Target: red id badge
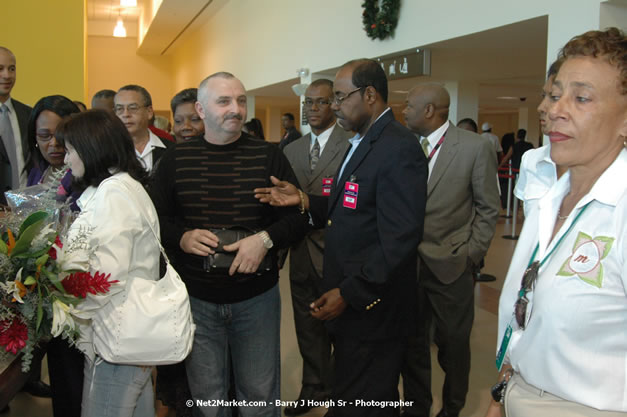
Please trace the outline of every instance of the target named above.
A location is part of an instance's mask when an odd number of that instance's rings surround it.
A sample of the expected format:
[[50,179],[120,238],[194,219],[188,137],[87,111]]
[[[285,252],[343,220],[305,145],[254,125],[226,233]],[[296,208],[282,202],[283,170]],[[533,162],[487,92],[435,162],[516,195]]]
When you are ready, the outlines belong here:
[[327,177],[329,178],[323,178],[322,181],[322,195],[325,196],[330,196],[331,192],[331,188],[333,183],[333,178],[331,177]]
[[357,183],[347,182],[345,184],[345,188],[343,200],[343,207],[352,209],[356,209],[357,205],[358,191],[359,186]]

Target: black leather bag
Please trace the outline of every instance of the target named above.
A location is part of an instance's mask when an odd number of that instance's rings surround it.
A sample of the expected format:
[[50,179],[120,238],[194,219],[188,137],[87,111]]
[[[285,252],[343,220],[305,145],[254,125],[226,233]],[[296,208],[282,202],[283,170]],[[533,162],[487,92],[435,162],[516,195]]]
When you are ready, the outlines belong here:
[[[254,230],[241,226],[232,226],[234,227],[219,229],[211,229],[210,231],[218,237],[219,241],[219,245],[215,250],[215,254],[210,254],[204,258],[204,270],[213,274],[228,275],[229,270],[237,252],[228,252],[224,250],[223,246],[231,244],[256,233]],[[259,275],[272,269],[272,257],[269,252],[263,259],[255,273]]]

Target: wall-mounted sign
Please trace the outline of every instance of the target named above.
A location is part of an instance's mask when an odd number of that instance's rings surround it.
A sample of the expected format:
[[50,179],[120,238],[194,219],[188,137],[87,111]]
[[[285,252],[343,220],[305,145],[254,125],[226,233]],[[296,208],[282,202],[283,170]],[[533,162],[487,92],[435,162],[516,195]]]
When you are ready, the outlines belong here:
[[426,49],[413,49],[401,53],[375,58],[380,64],[386,73],[388,80],[390,80],[427,75],[430,75],[431,63],[431,57],[430,50]]

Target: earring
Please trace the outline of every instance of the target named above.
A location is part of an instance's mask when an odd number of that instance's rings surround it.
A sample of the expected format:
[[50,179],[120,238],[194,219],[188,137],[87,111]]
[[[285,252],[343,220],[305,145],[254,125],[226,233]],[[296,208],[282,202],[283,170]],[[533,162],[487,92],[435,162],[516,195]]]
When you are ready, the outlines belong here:
[[36,143],[35,146],[37,148],[40,146]]

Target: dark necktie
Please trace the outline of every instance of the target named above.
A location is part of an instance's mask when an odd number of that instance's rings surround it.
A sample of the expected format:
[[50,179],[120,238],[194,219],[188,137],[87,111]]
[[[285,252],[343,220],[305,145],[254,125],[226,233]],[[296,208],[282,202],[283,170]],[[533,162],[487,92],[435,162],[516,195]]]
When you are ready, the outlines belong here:
[[310,151],[310,168],[312,172],[315,168],[319,160],[320,154],[320,146],[318,141],[317,137],[312,148]]

